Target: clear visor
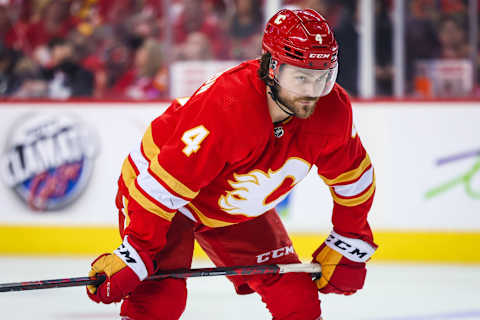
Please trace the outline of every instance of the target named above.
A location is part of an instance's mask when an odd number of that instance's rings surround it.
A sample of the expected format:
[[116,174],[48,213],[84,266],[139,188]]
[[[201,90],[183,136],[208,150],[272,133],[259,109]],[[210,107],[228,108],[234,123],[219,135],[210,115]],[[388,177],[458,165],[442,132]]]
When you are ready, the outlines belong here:
[[306,97],[321,97],[329,94],[333,87],[336,80],[338,68],[338,64],[333,68],[325,70],[318,70],[302,68],[286,64],[282,64],[280,68],[276,68],[274,72],[274,80],[281,88],[287,90],[296,95]]

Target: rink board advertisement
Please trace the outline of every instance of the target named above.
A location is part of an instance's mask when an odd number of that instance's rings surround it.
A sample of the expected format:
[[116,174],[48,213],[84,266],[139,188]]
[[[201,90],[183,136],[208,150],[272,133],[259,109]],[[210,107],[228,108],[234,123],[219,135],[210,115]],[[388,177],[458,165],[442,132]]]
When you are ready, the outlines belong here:
[[[166,108],[167,103],[1,103],[0,108],[0,157],[1,163],[0,200],[0,254],[94,254],[115,248],[121,241],[116,231],[117,215],[114,203],[117,180],[123,159],[139,142],[148,124]],[[372,160],[376,171],[377,187],[376,196],[369,220],[380,248],[373,258],[379,261],[386,260],[480,262],[480,255],[476,248],[480,242],[480,129],[480,102],[424,102],[420,103],[362,102],[354,104],[354,119],[356,128]],[[320,244],[331,229],[332,200],[329,192],[314,169],[277,208],[291,234],[298,253],[304,258]]]

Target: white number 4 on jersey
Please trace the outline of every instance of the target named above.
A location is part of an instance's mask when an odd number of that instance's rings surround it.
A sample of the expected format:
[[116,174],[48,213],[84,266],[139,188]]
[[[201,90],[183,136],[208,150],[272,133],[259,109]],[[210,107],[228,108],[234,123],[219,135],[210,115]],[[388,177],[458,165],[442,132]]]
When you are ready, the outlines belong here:
[[193,128],[188,130],[183,133],[181,140],[187,145],[183,148],[182,152],[188,157],[193,153],[198,151],[203,140],[207,137],[210,132],[202,125]]

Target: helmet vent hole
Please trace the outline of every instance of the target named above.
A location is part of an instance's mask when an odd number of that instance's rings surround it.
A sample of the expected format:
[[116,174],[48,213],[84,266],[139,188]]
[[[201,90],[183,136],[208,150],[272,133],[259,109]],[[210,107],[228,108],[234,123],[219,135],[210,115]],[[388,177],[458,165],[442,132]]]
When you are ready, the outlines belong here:
[[284,46],[284,49],[289,52],[286,52],[285,54],[290,57],[297,58],[295,59],[303,60],[303,58],[301,58],[305,55],[303,53],[297,50],[293,50],[293,54],[292,52],[292,48],[287,46]]
[[303,60],[302,58],[290,53],[286,52],[285,51],[285,55],[291,58],[297,59],[298,60],[303,61]]

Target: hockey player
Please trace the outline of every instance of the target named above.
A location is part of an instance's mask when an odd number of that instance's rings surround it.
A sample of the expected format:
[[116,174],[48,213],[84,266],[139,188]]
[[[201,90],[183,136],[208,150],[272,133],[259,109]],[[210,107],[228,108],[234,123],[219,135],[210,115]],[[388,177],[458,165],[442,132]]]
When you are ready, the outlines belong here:
[[263,54],[260,60],[247,61],[207,81],[188,99],[178,99],[148,127],[138,148],[132,151],[123,163],[116,202],[119,212],[119,227],[123,243],[112,253],[100,255],[92,264],[90,275],[105,273],[108,279],[98,287],[88,286],[87,293],[93,301],[107,303],[122,301],[121,314],[125,319],[178,319],[184,311],[187,297],[186,280],[171,278],[159,281],[143,280],[157,271],[191,267],[193,247],[195,239],[217,266],[300,263],[288,235],[274,208],[307,174],[314,164],[318,169],[318,174],[329,187],[334,201],[331,233],[313,254],[313,260],[322,265],[322,278],[312,280],[307,273],[289,273],[277,275],[236,276],[230,278],[238,294],[258,293],[274,319],[304,320],[322,319],[318,292],[350,295],[363,287],[366,274],[366,262],[377,249],[366,217],[374,197],[375,185],[373,167],[353,125],[351,105],[347,93],[335,83],[337,72],[337,43],[325,19],[313,10],[285,10],[278,11],[267,23],[262,42]]

